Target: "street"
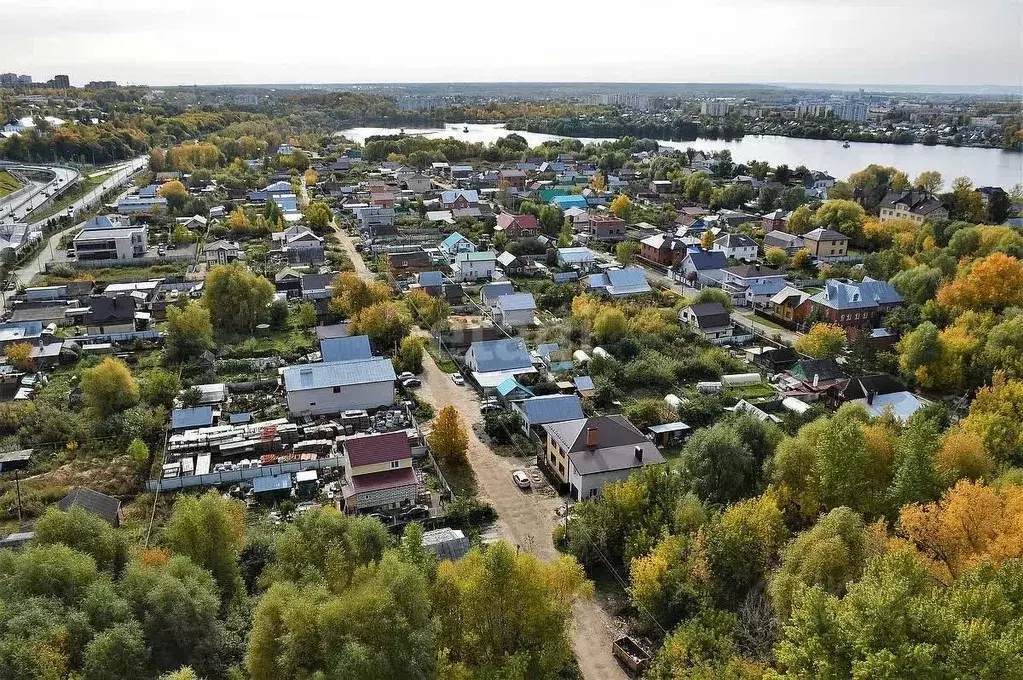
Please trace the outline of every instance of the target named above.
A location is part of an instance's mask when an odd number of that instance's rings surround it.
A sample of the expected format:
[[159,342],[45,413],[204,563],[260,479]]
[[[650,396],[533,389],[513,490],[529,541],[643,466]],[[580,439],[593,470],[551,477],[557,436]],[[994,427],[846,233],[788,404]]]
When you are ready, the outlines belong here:
[[[469,441],[468,459],[476,478],[479,496],[493,505],[499,513],[497,528],[502,539],[545,560],[554,559],[558,554],[552,542],[552,530],[560,520],[557,512],[564,502],[552,493],[520,490],[512,481],[512,472],[525,466],[521,459],[498,456],[480,440],[470,425],[478,416],[480,404],[477,395],[469,386],[456,386],[447,374],[440,370],[429,353],[424,353],[422,383],[419,394],[437,410],[447,405],[453,405],[462,415]],[[611,646],[616,630],[614,620],[592,599],[577,601],[573,608],[574,612],[571,639],[583,677],[592,680],[623,679],[627,677],[611,654]],[[368,281],[376,280],[374,274],[366,267],[351,238],[341,230],[337,229],[339,241],[351,260],[357,274]]]

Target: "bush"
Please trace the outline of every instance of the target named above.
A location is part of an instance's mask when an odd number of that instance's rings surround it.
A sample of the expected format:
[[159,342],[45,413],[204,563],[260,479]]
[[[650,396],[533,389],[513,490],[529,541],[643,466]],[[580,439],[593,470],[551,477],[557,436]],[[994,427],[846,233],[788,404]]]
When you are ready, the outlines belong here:
[[495,508],[488,503],[482,502],[471,496],[461,496],[446,506],[446,514],[450,524],[453,528],[466,529],[476,527],[496,521],[498,514]]
[[520,414],[512,411],[503,411],[488,414],[485,418],[484,430],[489,437],[497,444],[508,444],[512,442],[514,435],[522,430],[524,422]]

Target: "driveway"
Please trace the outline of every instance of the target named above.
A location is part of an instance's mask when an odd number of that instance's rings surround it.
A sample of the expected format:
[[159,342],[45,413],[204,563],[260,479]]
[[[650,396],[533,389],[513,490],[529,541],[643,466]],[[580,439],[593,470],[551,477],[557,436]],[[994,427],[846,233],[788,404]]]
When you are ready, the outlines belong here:
[[[493,505],[499,514],[497,529],[501,538],[520,549],[532,552],[545,561],[555,559],[558,555],[552,541],[552,531],[560,519],[556,511],[564,505],[562,499],[551,492],[520,490],[513,481],[512,472],[535,462],[535,450],[524,451],[524,458],[499,457],[478,438],[471,425],[479,416],[479,398],[469,386],[456,386],[447,374],[440,370],[429,353],[424,353],[422,383],[419,394],[437,410],[447,405],[453,405],[462,416],[468,437],[468,459],[476,478],[478,495]],[[571,640],[582,675],[588,680],[624,680],[627,676],[611,654],[611,643],[618,630],[617,624],[592,598],[574,603]],[[339,241],[349,256],[357,273],[365,280],[375,280],[375,275],[365,266],[360,253],[356,252],[352,238],[338,228]]]

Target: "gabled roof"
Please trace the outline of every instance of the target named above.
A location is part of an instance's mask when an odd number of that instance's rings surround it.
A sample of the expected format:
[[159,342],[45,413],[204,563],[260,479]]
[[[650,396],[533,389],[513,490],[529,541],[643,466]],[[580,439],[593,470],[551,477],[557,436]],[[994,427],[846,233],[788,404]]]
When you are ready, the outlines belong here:
[[227,251],[239,251],[239,246],[235,243],[220,239],[207,244],[204,248],[206,252],[222,250]]
[[834,230],[822,228],[817,228],[803,235],[804,240],[820,241],[825,240],[833,241],[844,240],[848,240],[848,237],[841,233]]
[[85,314],[84,321],[86,325],[97,325],[112,322],[133,320],[136,312],[136,301],[129,295],[118,295],[114,297],[97,297],[90,300],[89,312]]
[[420,286],[427,287],[443,286],[443,277],[440,271],[425,271],[417,274],[417,282]]
[[343,445],[352,467],[358,467],[400,460],[411,459],[411,449],[406,431],[402,430],[391,433],[352,437],[345,440]]
[[795,299],[793,306],[799,306],[812,296],[808,293],[791,286],[786,286],[769,300],[773,304],[782,304],[794,297]]
[[698,271],[708,271],[718,269],[723,269],[727,267],[727,258],[722,251],[718,251],[690,250],[685,259],[690,261],[694,268]]
[[283,374],[284,384],[287,391],[318,389],[330,387],[385,382],[394,383],[396,376],[391,361],[385,358],[375,357],[370,359],[289,366],[284,369]]
[[906,391],[906,386],[896,378],[887,374],[877,374],[851,378],[841,393],[842,398],[847,401],[855,399],[866,398],[869,394],[884,395]]
[[119,523],[119,513],[121,502],[117,499],[87,488],[77,487],[71,491],[56,504],[61,511],[67,512],[75,507],[79,507],[115,526]]
[[597,448],[612,447],[642,443],[647,441],[645,436],[623,415],[614,415],[577,419],[546,425],[545,430],[553,436],[566,452],[587,451],[587,429],[597,428]]
[[474,245],[472,241],[458,232],[454,232],[447,237],[441,242],[441,246],[446,249],[449,250],[453,249],[457,244],[463,241]]
[[742,278],[772,277],[785,276],[782,272],[772,268],[749,264],[726,267],[725,271],[737,277]]
[[811,383],[816,375],[822,381],[845,379],[849,377],[833,358],[823,358],[821,359],[803,359],[799,361],[789,369],[788,373],[804,382]]
[[531,426],[585,418],[579,398],[575,395],[567,395],[554,394],[534,397],[520,402],[519,406]]
[[332,338],[320,340],[321,355],[324,362],[347,361],[372,358],[372,354],[368,336],[364,335]]
[[[441,195],[441,204],[449,204],[454,203],[460,195],[469,203],[479,203],[479,198],[478,193],[474,190],[444,190]],[[454,170],[458,168],[457,167],[452,169]]]
[[568,248],[558,248],[558,257],[563,261],[567,263],[582,263],[595,261],[594,254],[589,248],[583,247],[572,247]]
[[510,266],[517,262],[521,262],[515,255],[507,251],[503,251],[497,258],[497,262],[504,267]]
[[730,325],[731,321],[730,315],[720,302],[710,302],[692,305],[688,309],[695,318],[697,326],[702,329],[713,328],[718,328]]
[[715,240],[715,245],[730,249],[756,247],[757,245],[755,241],[747,235],[740,232],[730,232],[721,236]]
[[171,429],[185,429],[205,427],[211,426],[213,422],[213,410],[211,406],[201,406],[192,408],[174,409],[171,414]]
[[529,229],[534,230],[538,229],[538,221],[536,216],[527,214],[519,215],[508,213],[501,213],[497,218],[497,227],[503,229],[507,229],[516,224],[521,229]]
[[884,304],[896,304],[904,302],[902,296],[887,282],[875,280],[869,277],[865,277],[862,282],[839,279],[831,279],[825,282],[825,289],[812,297],[810,301],[837,310],[846,310],[871,308]]
[[467,353],[474,357],[476,371],[481,373],[532,368],[531,358],[523,340],[515,338],[486,341],[479,341],[472,343]]
[[804,244],[803,239],[799,236],[778,230],[773,230],[765,234],[764,241],[765,247],[776,245],[783,248],[801,248]]
[[514,376],[509,376],[502,381],[497,387],[496,390],[501,397],[507,397],[516,391],[523,392],[529,397],[535,396],[531,390],[517,381]]
[[501,308],[503,312],[516,311],[534,310],[538,307],[532,294],[528,293],[519,293],[504,295],[500,296],[497,300],[497,306]]
[[515,290],[514,285],[508,281],[495,282],[485,284],[480,287],[481,300],[486,304],[493,305],[502,296],[514,294]]

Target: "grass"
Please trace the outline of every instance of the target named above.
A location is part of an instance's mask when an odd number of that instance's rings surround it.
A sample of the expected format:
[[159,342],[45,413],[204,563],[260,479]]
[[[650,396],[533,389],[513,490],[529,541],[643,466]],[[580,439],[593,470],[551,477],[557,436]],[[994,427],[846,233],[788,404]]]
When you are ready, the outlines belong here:
[[446,463],[438,460],[438,465],[445,479],[451,488],[456,497],[471,496],[475,496],[477,492],[477,482],[473,471],[471,467],[468,463],[457,465]]
[[67,190],[51,207],[38,210],[32,214],[32,219],[36,221],[48,218],[58,214],[62,214],[71,203],[101,184],[113,174],[113,172],[109,172],[104,174],[89,178],[85,178],[74,188]]
[[71,277],[66,277],[53,274],[38,274],[32,281],[32,285],[58,285],[74,280],[81,274],[86,274],[91,278],[98,281],[112,282],[146,280],[157,278],[165,278],[169,276],[183,275],[191,261],[176,261],[144,267],[114,267],[98,269],[77,269],[72,261],[67,263],[74,271],[75,275]]
[[769,398],[777,396],[778,392],[767,383],[758,383],[758,384],[736,387],[729,387],[724,389],[723,393],[728,396],[738,399],[745,399],[747,400],[761,398]]
[[775,330],[784,331],[789,330],[763,317],[758,316],[751,312],[738,312],[743,316],[747,318],[758,325]]
[[237,343],[224,343],[222,355],[225,358],[238,358],[261,357],[278,355],[286,357],[295,357],[315,351],[314,343],[312,337],[305,331],[294,327],[277,331],[257,331],[257,335],[249,337]]
[[0,171],[0,197],[3,197],[20,189],[23,185],[9,173],[5,171]]
[[454,373],[459,371],[457,364],[429,341],[425,345],[426,350],[433,359],[439,369],[446,373]]

